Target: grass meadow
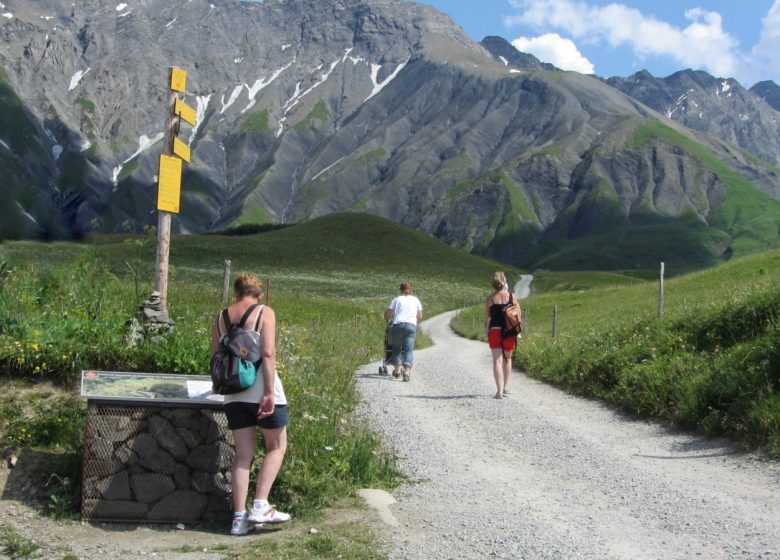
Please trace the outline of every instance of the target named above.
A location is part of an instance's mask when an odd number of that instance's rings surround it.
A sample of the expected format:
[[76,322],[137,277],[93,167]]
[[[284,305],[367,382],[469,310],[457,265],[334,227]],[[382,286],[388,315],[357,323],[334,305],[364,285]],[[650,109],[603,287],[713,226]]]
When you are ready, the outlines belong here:
[[[198,374],[207,372],[209,335],[213,319],[221,308],[223,261],[230,258],[234,274],[245,269],[271,280],[270,305],[276,310],[278,367],[291,405],[290,448],[271,499],[282,509],[304,518],[349,497],[360,487],[394,488],[400,481],[391,455],[381,447],[381,442],[351,415],[358,403],[354,372],[359,366],[382,358],[384,329],[383,312],[402,280],[409,279],[428,316],[479,301],[498,263],[464,254],[429,237],[385,220],[341,213],[293,227],[247,236],[174,236],[171,246],[168,309],[176,324],[174,333],[159,343],[146,342],[131,348],[125,339],[125,325],[154,287],[155,236],[107,235],[79,243],[6,242],[0,246],[0,368],[7,388],[0,397],[0,446],[8,450],[45,449],[72,455],[71,469],[58,477],[60,484],[52,488],[49,512],[58,518],[77,516],[81,435],[86,405],[77,398],[79,373],[83,369]],[[319,544],[349,558],[359,532],[349,529],[343,539]],[[430,344],[422,335],[417,344]]]
[[[606,399],[641,415],[672,420],[679,426],[710,434],[725,435],[750,447],[764,447],[771,455],[780,456],[780,251],[769,251],[736,260],[712,269],[665,279],[663,316],[659,318],[659,279],[643,274],[539,272],[532,286],[532,296],[522,303],[529,319],[516,355],[516,364],[533,377],[559,385],[576,394]],[[478,305],[463,311],[453,324],[456,331],[474,340],[483,337],[484,309]],[[553,307],[558,306],[556,335],[553,339]]]

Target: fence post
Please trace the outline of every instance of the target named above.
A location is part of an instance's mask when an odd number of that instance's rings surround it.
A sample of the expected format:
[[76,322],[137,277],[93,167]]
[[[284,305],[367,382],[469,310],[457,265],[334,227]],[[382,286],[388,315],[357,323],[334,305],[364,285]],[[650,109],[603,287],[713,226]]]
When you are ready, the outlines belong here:
[[226,306],[228,301],[230,279],[231,269],[231,260],[224,260],[223,279],[222,304],[222,306]]
[[658,313],[658,318],[662,317],[664,310],[664,262],[660,262],[660,275],[659,290]]
[[524,307],[521,311],[522,315],[522,330],[526,335],[527,337],[528,333],[528,309]]
[[552,339],[556,338],[557,332],[558,309],[558,308],[557,304],[555,304],[553,310],[552,332]]

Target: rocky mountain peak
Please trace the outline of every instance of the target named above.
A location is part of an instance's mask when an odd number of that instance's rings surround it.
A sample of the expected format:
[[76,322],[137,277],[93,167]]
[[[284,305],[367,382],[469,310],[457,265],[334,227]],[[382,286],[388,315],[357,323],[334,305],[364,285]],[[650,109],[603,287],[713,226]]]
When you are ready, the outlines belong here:
[[507,65],[512,65],[522,69],[533,69],[556,70],[558,69],[551,64],[542,62],[532,54],[521,52],[505,39],[497,36],[487,36],[479,43],[488,50],[496,59]]
[[750,88],[750,91],[757,95],[776,110],[780,112],[780,87],[774,82],[770,80],[760,81]]
[[780,115],[766,102],[752,92],[745,89],[734,78],[717,78],[703,71],[686,69],[675,73],[665,78],[658,78],[645,71],[640,72],[626,78],[614,77],[607,80],[609,84],[635,98],[669,118],[679,122],[692,129],[710,134],[743,148],[768,162],[780,164]]

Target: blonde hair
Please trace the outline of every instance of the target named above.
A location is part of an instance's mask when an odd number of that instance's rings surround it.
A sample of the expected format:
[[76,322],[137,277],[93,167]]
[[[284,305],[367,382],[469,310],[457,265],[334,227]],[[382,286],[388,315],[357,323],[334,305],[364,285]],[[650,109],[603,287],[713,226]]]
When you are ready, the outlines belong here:
[[497,292],[505,288],[506,282],[505,274],[501,271],[496,271],[493,276],[492,285]]
[[402,294],[407,295],[411,295],[412,291],[411,285],[409,281],[402,281],[399,289]]
[[243,272],[237,276],[234,282],[234,290],[237,297],[240,298],[248,296],[259,298],[262,294],[262,280],[258,277],[250,273]]

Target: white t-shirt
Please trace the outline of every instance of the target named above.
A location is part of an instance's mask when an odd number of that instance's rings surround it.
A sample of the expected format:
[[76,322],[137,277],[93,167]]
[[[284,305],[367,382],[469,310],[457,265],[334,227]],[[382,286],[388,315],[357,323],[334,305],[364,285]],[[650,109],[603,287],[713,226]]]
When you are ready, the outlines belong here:
[[417,312],[422,310],[422,306],[420,301],[416,296],[410,295],[401,295],[393,299],[387,308],[393,310],[394,314],[393,319],[393,324],[406,323],[417,324]]

